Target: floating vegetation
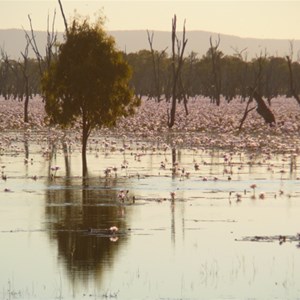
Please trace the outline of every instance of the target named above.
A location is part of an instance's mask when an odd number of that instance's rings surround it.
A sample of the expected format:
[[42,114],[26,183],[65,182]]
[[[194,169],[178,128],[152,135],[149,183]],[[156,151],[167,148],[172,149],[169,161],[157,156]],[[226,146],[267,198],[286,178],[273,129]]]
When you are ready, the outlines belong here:
[[300,233],[295,234],[297,235],[285,235],[265,236],[252,236],[244,237],[240,239],[236,239],[236,241],[256,242],[269,242],[273,243],[274,242],[278,242],[280,246],[281,245],[284,243],[288,243],[297,242],[297,247],[300,248]]

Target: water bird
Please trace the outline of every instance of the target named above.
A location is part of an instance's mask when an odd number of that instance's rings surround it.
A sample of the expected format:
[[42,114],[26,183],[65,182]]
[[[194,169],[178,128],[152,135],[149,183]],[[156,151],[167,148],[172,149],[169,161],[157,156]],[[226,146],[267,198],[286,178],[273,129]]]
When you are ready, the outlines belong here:
[[286,236],[279,235],[279,243],[280,245],[285,242],[286,242]]
[[116,234],[118,232],[119,228],[116,226],[111,226],[109,229],[109,230],[112,234]]
[[173,190],[173,192],[170,192],[171,200],[174,201],[175,199],[176,194]]
[[186,178],[189,178],[191,173],[188,171],[186,171],[184,175]]
[[253,194],[255,194],[255,190],[257,187],[257,185],[255,184],[251,184],[250,187],[253,191]]
[[61,168],[58,166],[51,166],[51,171],[54,171],[55,172],[59,170]]
[[51,166],[51,168],[50,168],[53,173],[52,172],[51,176],[53,179],[55,177],[58,170],[60,170],[60,167],[58,166]]
[[111,168],[107,167],[104,171],[105,176],[108,177],[111,173]]
[[242,195],[240,193],[236,193],[236,199],[237,197],[236,202],[241,202],[242,198]]
[[161,169],[165,169],[166,167],[166,166],[165,162],[161,161],[160,167]]
[[121,190],[118,195],[118,197],[123,203],[128,197],[129,190],[123,191],[125,190]]
[[112,236],[109,238],[111,242],[117,242],[119,238],[119,237],[116,236]]
[[128,164],[129,163],[125,162],[121,164],[121,169],[125,169],[128,168]]

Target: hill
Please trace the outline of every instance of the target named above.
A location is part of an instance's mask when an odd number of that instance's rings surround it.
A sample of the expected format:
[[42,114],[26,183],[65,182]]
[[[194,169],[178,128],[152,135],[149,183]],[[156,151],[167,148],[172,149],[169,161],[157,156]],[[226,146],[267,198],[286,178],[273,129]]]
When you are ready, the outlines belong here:
[[[284,56],[290,54],[290,40],[244,38],[230,35],[220,34],[220,44],[219,49],[225,54],[230,55],[234,54],[236,50],[240,51],[246,48],[243,54],[247,53],[247,58],[249,59],[266,52],[270,56]],[[146,30],[124,30],[122,31],[111,31],[108,33],[115,37],[116,42],[119,49],[128,53],[132,52],[136,52],[142,49],[149,49],[147,34]],[[7,53],[10,58],[16,59],[21,57],[21,51],[24,51],[26,43],[25,34],[23,30],[19,29],[0,29],[0,47]],[[192,50],[202,56],[210,48],[209,40],[211,36],[214,43],[218,38],[218,34],[204,31],[187,31],[186,34],[188,41],[185,54],[189,54]],[[164,50],[167,46],[169,52],[171,48],[171,33],[162,31],[154,31],[154,36],[153,45],[155,50]],[[35,35],[41,53],[45,54],[46,37],[46,32],[36,30]],[[300,40],[293,40],[294,54],[300,54]],[[63,37],[63,33],[58,33],[58,40],[62,41]],[[32,58],[35,55],[30,50],[29,54]],[[181,34],[179,31],[178,35],[181,40]]]

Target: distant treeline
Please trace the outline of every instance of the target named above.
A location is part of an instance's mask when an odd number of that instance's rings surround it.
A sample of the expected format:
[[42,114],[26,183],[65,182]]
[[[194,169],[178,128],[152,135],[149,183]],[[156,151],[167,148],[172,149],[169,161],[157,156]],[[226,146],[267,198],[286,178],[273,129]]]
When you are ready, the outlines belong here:
[[[214,48],[207,50],[207,54],[199,58],[196,53],[191,53],[185,58],[181,76],[181,92],[188,97],[194,97],[200,95],[209,97],[215,101],[221,94],[229,101],[235,97],[240,96],[245,99],[250,93],[249,88],[255,88],[259,94],[270,101],[273,98],[280,95],[292,96],[294,91],[299,95],[300,85],[300,66],[299,62],[291,62],[290,57],[269,57],[261,55],[254,59],[248,61],[239,54],[231,56],[226,55]],[[133,72],[131,83],[134,88],[137,95],[142,96],[147,96],[158,100],[164,98],[169,99],[171,92],[171,59],[165,53],[161,52],[142,50],[136,53],[125,54],[127,61],[132,66]],[[291,86],[291,78],[293,82],[293,86]]]
[[[245,98],[250,95],[249,88],[254,88],[262,96],[269,101],[279,95],[293,96],[300,93],[300,62],[293,61],[288,57],[277,57],[260,55],[250,61],[240,53],[228,56],[219,51],[217,46],[211,46],[205,55],[198,57],[196,53],[192,52],[185,58],[179,82],[180,97],[195,97],[199,95],[206,96],[217,102],[221,95],[228,101],[238,96]],[[132,69],[131,85],[138,97],[146,96],[157,100],[170,99],[172,86],[171,78],[172,74],[171,69],[172,58],[164,51],[158,51],[142,50],[135,53],[122,53]],[[40,93],[40,66],[37,59],[11,60],[2,55],[0,63],[0,94],[6,98],[14,98],[21,101],[29,91],[30,97]]]

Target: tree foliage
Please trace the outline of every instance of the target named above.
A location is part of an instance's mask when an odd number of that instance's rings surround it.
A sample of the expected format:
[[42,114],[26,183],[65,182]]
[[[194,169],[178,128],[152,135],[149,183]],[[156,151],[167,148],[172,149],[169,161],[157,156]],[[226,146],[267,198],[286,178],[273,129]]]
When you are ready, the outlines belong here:
[[76,18],[68,29],[64,43],[60,44],[57,60],[51,64],[49,71],[46,72],[42,80],[42,89],[46,104],[45,107],[51,122],[60,124],[64,126],[72,125],[76,121],[80,121],[82,129],[82,135],[83,175],[86,175],[86,159],[85,155],[87,140],[93,128],[105,126],[113,126],[119,116],[126,116],[133,113],[135,107],[139,104],[128,85],[131,73],[130,67],[124,60],[121,52],[116,50],[113,38],[106,34],[103,28],[103,23],[100,18],[93,26],[86,20],[81,20]]
[[93,28],[86,20],[81,24],[79,20],[75,20],[69,30],[65,43],[60,46],[58,58],[51,66],[50,70],[45,75],[42,82],[42,88],[46,98],[46,110],[50,117],[52,122],[64,125],[69,125],[79,117],[85,121],[89,130],[97,126],[108,126],[113,125],[118,117],[127,115],[133,112],[133,108],[137,105],[137,101],[133,101],[132,89],[128,88],[128,82],[130,78],[131,72],[128,64],[124,61],[121,53],[115,50],[115,44],[113,38],[107,35],[102,28],[102,23],[98,22]]

